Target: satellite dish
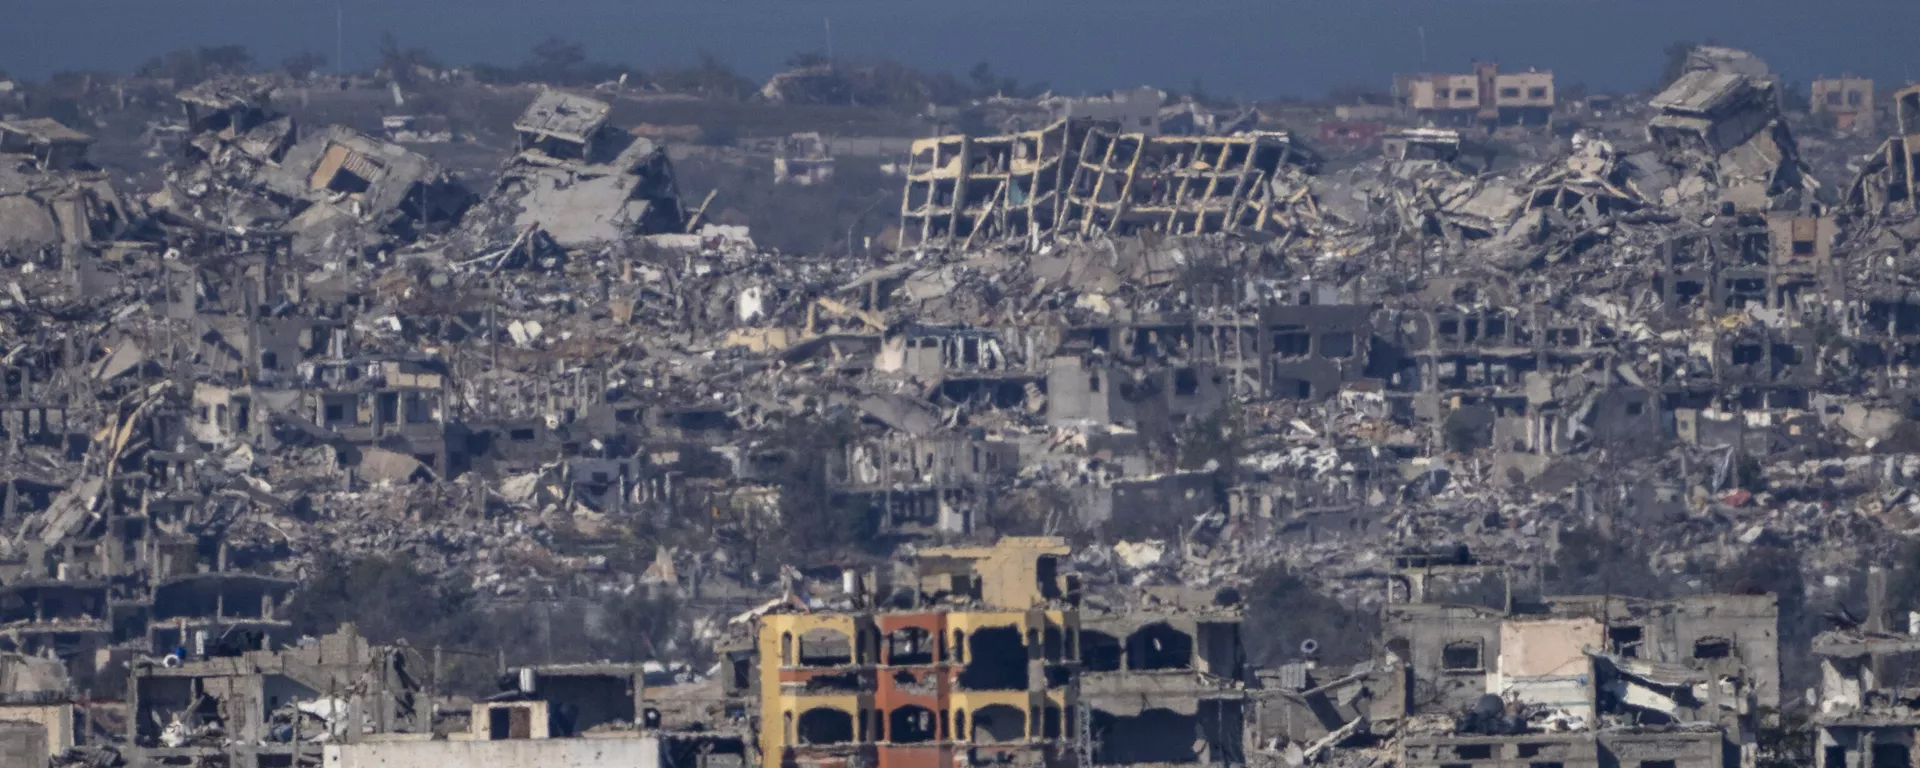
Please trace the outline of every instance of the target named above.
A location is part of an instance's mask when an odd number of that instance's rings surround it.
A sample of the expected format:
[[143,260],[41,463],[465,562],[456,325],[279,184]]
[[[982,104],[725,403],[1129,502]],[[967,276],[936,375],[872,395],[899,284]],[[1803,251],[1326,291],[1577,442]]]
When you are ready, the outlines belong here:
[[1300,650],[1302,654],[1310,656],[1316,653],[1320,646],[1316,640],[1309,638],[1301,642],[1300,646]]

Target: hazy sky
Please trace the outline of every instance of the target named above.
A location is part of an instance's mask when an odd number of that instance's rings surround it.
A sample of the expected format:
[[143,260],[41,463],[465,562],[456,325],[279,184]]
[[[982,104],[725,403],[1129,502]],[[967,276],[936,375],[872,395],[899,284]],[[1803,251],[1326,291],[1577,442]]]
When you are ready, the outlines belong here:
[[1383,88],[1395,70],[1462,70],[1473,57],[1500,61],[1504,67],[1553,69],[1565,84],[1584,82],[1597,89],[1639,89],[1657,77],[1667,43],[1710,38],[1755,51],[1790,79],[1854,72],[1889,84],[1920,76],[1920,0],[948,0],[247,0],[13,0],[0,30],[0,69],[29,78],[76,68],[127,69],[163,51],[199,44],[245,43],[266,63],[305,48],[333,56],[336,7],[344,8],[345,63],[356,68],[370,63],[381,31],[392,31],[405,45],[428,47],[450,63],[518,62],[535,41],[550,34],[583,41],[595,57],[650,67],[691,61],[700,50],[712,51],[753,77],[769,74],[791,53],[826,48],[829,19],[836,55],[893,58],[918,66],[962,72],[983,59],[1005,74],[1049,81],[1057,90],[1078,92],[1145,83],[1184,88],[1197,77],[1212,91],[1255,97],[1319,95],[1332,86],[1356,82]]

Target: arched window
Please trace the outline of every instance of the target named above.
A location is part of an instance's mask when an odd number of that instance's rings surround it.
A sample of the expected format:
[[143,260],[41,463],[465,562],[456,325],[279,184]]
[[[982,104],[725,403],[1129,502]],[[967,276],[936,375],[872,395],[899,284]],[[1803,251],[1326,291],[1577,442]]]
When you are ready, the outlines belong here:
[[886,663],[892,665],[912,666],[931,664],[935,659],[932,633],[924,629],[916,627],[904,627],[889,634],[885,643]]
[[1163,622],[1158,622],[1142,627],[1127,638],[1128,668],[1136,670],[1186,669],[1192,668],[1194,655],[1193,638]]
[[791,666],[793,662],[793,643],[794,639],[792,633],[788,632],[782,634],[781,645],[781,666]]
[[979,708],[973,714],[972,742],[977,743],[1002,743],[1018,741],[1026,737],[1026,714],[1014,706],[996,704]]
[[962,687],[973,690],[1024,690],[1028,688],[1029,659],[1026,647],[1022,643],[1022,634],[1016,626],[978,628],[967,638],[969,662],[956,678],[956,682]]
[[809,710],[801,714],[797,722],[798,743],[814,745],[850,743],[854,740],[855,730],[854,716],[840,710],[822,707]]
[[907,705],[894,709],[887,717],[887,742],[901,744],[921,743],[934,740],[939,735],[932,710],[917,706]]
[[1404,665],[1410,665],[1413,661],[1410,641],[1403,637],[1396,637],[1388,640],[1386,644],[1386,650],[1400,661]]

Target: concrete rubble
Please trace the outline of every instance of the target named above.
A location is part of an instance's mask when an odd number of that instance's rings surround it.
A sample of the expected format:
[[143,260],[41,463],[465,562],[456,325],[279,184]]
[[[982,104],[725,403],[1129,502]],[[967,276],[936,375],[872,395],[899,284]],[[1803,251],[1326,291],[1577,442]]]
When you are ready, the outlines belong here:
[[[1728,594],[1705,575],[1784,549],[1808,585],[1791,603],[1843,595],[1860,563],[1889,561],[1920,529],[1920,438],[1913,375],[1920,362],[1920,89],[1896,93],[1893,136],[1799,139],[1778,78],[1749,53],[1703,47],[1658,95],[1556,136],[1550,72],[1420,75],[1403,84],[1422,101],[1365,156],[1326,154],[1260,111],[1217,113],[1156,91],[1027,100],[1006,133],[949,133],[911,141],[890,244],[793,254],[755,244],[760,233],[683,198],[672,147],[622,127],[613,97],[541,87],[511,125],[515,146],[488,176],[457,172],[437,158],[462,142],[444,116],[396,115],[367,128],[298,123],[275,76],[222,77],[174,93],[183,137],[153,185],[138,188],[89,163],[90,136],[51,119],[0,119],[0,719],[49,725],[0,731],[0,765],[19,749],[60,765],[670,764],[677,767],[1030,765],[1754,766],[1792,690],[1781,594]],[[499,694],[465,699],[439,690],[440,650],[296,632],[286,608],[321,562],[395,552],[428,577],[497,601],[640,592],[670,594],[701,614],[699,644],[642,664],[499,665]],[[1881,662],[1920,648],[1876,621],[1821,637],[1816,719],[1824,768],[1909,764],[1916,708]],[[1358,665],[1252,661],[1242,634],[1256,575],[1282,566],[1382,627]],[[1545,595],[1548,575],[1595,529],[1634,539],[1646,574],[1687,585],[1671,599]],[[870,533],[871,551],[766,567],[756,552],[816,496]],[[821,133],[797,131],[775,140],[774,184],[819,188],[850,175]],[[687,520],[709,526],[704,547],[653,545],[633,570],[569,541]],[[784,73],[762,92],[768,102],[814,104],[832,67]],[[1850,185],[1819,182],[1832,155],[1852,161]],[[1475,602],[1441,585],[1455,578],[1502,596]],[[510,741],[553,742],[515,758]]]

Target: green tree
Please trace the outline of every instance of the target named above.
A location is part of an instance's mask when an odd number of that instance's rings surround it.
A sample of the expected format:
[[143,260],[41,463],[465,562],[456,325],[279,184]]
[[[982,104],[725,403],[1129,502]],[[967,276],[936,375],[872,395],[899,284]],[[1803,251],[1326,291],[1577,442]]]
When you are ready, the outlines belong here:
[[1647,554],[1638,538],[1607,535],[1593,526],[1562,530],[1558,536],[1558,551],[1546,579],[1549,594],[1592,595],[1607,594],[1646,598],[1663,598],[1670,591],[1665,582],[1652,571]]
[[785,62],[786,66],[793,69],[808,68],[829,64],[830,60],[823,52],[815,51],[797,53],[789,57]]
[[760,533],[757,559],[764,566],[815,564],[867,552],[877,535],[877,521],[866,507],[835,492],[830,475],[834,459],[857,437],[857,423],[850,417],[842,416],[823,419],[795,419],[785,424],[762,447],[784,457],[773,473],[772,483],[780,488],[779,519],[772,529]]
[[625,74],[632,74],[635,70],[625,66],[591,60],[583,43],[555,37],[549,37],[534,46],[529,59],[522,67],[521,77],[526,80],[575,85],[585,85],[614,80]]
[[252,54],[244,46],[229,45],[225,46],[204,46],[173,51],[151,59],[139,68],[138,74],[144,77],[172,79],[176,84],[187,85],[222,76],[242,74],[250,70],[254,61]]
[[417,646],[437,641],[446,621],[470,608],[468,594],[443,589],[404,560],[376,556],[352,560],[334,560],[322,564],[318,575],[309,581],[290,604],[287,617],[298,631],[314,635],[332,632],[344,623],[353,622],[361,634],[376,642],[389,643],[405,638]]
[[404,48],[393,34],[389,32],[381,35],[379,46],[378,68],[394,81],[404,85],[413,83],[417,78],[418,70],[437,70],[443,68],[440,60],[424,47]]
[[1359,663],[1371,658],[1374,638],[1379,628],[1378,616],[1354,609],[1319,591],[1284,564],[1275,564],[1258,573],[1241,593],[1245,608],[1242,630],[1250,662],[1265,666],[1279,665],[1301,657],[1303,643],[1311,639],[1319,646],[1318,657],[1321,662],[1334,665]]
[[1761,712],[1761,721],[1768,724],[1760,728],[1757,734],[1757,768],[1802,768],[1815,764],[1815,731],[1805,712],[1799,708],[1783,712]]
[[703,51],[699,55],[698,65],[691,67],[663,70],[655,78],[655,82],[665,89],[721,98],[742,98],[757,91],[756,84],[733,69],[731,65],[712,53]]
[[282,69],[295,78],[307,78],[322,70],[329,62],[328,56],[309,50],[297,53],[287,57],[282,63]]

